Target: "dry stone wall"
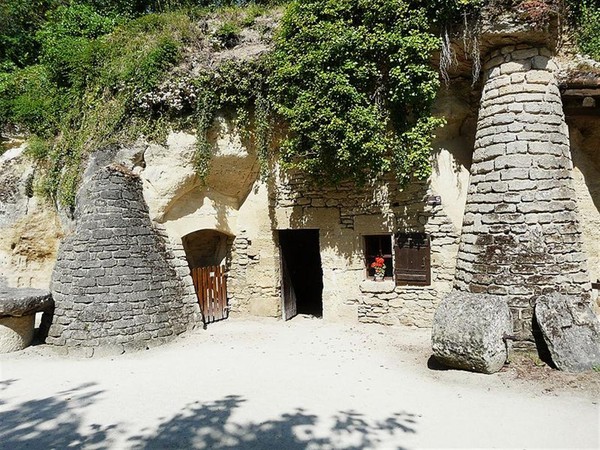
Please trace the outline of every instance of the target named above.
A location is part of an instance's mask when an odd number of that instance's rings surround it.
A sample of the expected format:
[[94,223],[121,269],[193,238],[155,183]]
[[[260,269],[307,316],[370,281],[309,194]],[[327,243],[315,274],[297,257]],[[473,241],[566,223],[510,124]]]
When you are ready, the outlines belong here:
[[533,309],[536,298],[543,294],[555,292],[589,297],[591,287],[586,267],[586,256],[582,250],[575,192],[572,185],[571,161],[567,126],[564,117],[560,94],[554,72],[556,68],[547,49],[522,45],[504,47],[492,52],[484,66],[486,73],[481,102],[471,176],[458,259],[455,285],[457,290],[505,297],[512,311],[515,333],[531,336]]
[[166,249],[163,231],[156,231],[150,223],[147,206],[142,196],[142,185],[139,178],[118,167],[106,167],[97,171],[82,188],[78,196],[77,224],[74,233],[65,239],[60,248],[51,288],[56,305],[54,318],[47,341],[50,345],[63,346],[69,351],[80,351],[87,356],[107,350],[119,352],[131,349],[141,349],[164,342],[201,323],[197,301],[186,280],[190,277],[184,254],[175,254]]

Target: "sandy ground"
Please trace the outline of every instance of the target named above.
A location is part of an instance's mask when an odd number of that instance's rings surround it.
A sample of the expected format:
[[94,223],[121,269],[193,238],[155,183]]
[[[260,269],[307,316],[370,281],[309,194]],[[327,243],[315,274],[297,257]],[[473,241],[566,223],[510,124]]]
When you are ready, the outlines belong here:
[[78,359],[59,356],[46,346],[34,346],[23,351],[0,356],[0,449],[41,448],[166,448],[333,449],[450,447],[473,448],[598,448],[600,444],[600,373],[566,374],[536,365],[535,358],[524,356],[496,375],[487,375],[431,368],[428,331],[392,327],[336,325],[300,316],[286,323],[274,320],[226,321],[210,325],[207,331],[198,330],[166,346],[142,352],[114,357]]

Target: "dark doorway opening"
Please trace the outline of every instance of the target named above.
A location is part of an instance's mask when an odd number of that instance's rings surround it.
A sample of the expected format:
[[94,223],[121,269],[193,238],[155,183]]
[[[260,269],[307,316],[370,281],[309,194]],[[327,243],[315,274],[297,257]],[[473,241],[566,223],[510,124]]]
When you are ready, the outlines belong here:
[[322,318],[323,308],[322,298],[323,282],[323,275],[321,263],[319,240],[319,230],[279,230],[279,238],[282,266],[282,291],[284,311],[284,319],[288,320],[298,314],[307,314]]

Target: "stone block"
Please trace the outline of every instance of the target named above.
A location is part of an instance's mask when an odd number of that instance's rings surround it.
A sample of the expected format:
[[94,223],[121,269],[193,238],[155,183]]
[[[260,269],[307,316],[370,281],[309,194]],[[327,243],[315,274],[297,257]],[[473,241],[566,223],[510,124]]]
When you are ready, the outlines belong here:
[[387,280],[383,281],[379,281],[365,280],[360,283],[360,288],[361,292],[366,293],[389,293],[394,292],[396,287],[394,281],[389,281]]
[[50,292],[42,290],[25,288],[25,289],[8,288],[4,286],[0,286],[0,317],[5,316],[19,317],[22,316],[28,316],[37,312],[47,311],[52,309],[54,305]]
[[532,164],[532,158],[530,155],[522,154],[507,154],[509,155],[499,157],[494,160],[494,168],[497,170],[501,169],[520,168],[529,168]]
[[437,308],[434,317],[432,335],[432,347],[435,358],[449,367],[486,373],[494,373],[500,370],[508,358],[509,348],[502,337],[512,334],[512,317],[506,301],[502,298],[494,296],[454,291],[445,297]]
[[33,338],[34,330],[35,314],[31,314],[29,315],[14,317],[0,317],[0,354],[12,352],[21,350],[29,346]]
[[524,49],[520,50],[515,50],[515,51],[511,53],[511,56],[512,60],[522,60],[534,57],[534,56],[538,56],[540,53],[538,48],[533,47],[533,48]]
[[531,59],[531,67],[534,69],[546,69],[551,67],[550,63],[550,59],[546,56],[536,56]]
[[538,298],[535,307],[535,315],[554,363],[561,370],[575,372],[585,371],[600,366],[600,323],[587,302],[579,296],[570,296],[553,293]]
[[518,72],[525,72],[531,69],[532,65],[531,61],[527,60],[523,61],[514,61],[503,63],[500,67],[500,72],[502,75],[511,74]]

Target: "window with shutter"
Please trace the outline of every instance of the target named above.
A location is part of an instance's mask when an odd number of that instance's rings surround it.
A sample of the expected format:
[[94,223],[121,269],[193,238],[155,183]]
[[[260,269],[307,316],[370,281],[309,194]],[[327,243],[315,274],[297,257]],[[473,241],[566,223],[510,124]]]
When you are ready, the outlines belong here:
[[386,265],[385,272],[385,278],[392,279],[394,273],[393,268],[394,268],[392,248],[392,235],[369,235],[364,236],[365,252],[365,264],[367,271],[367,277],[374,277],[374,270],[371,266],[371,263],[379,256],[383,257]]
[[430,239],[428,235],[424,233],[397,233],[395,237],[394,249],[395,257],[395,274],[396,285],[430,285],[431,281],[430,268]]

